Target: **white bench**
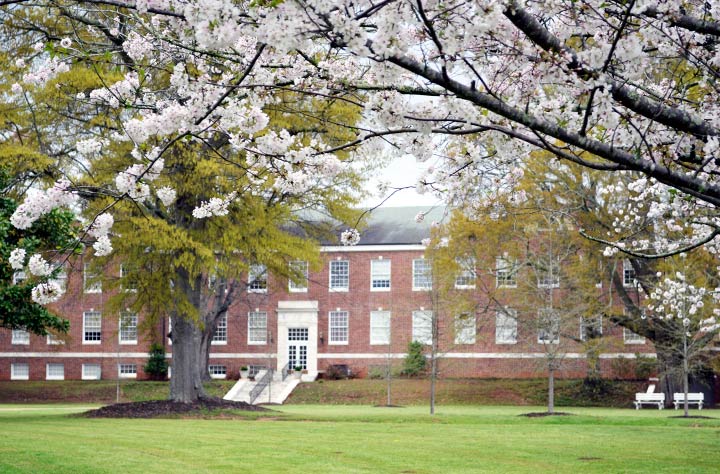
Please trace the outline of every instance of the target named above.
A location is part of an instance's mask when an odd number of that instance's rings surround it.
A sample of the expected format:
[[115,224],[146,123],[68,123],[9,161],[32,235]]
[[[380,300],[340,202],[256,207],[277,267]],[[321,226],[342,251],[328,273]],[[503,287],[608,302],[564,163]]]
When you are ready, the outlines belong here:
[[652,405],[656,405],[660,410],[664,408],[665,398],[665,393],[636,393],[634,403],[636,410],[641,408],[641,406],[645,404]]
[[[704,393],[688,393],[687,401],[689,405],[694,404],[698,405],[698,409],[702,410],[703,405],[704,401]],[[683,405],[685,400],[684,393],[673,393],[673,402],[676,410]]]

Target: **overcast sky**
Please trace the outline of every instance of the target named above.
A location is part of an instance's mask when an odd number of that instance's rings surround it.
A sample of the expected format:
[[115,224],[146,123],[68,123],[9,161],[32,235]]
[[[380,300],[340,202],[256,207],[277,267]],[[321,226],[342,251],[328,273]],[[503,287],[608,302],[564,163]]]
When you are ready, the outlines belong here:
[[391,187],[399,187],[410,186],[412,189],[403,190],[398,192],[381,206],[386,207],[409,206],[431,206],[439,204],[439,200],[430,194],[420,195],[415,192],[414,188],[421,171],[421,167],[414,158],[407,155],[404,157],[395,159],[383,169],[378,171],[378,177],[369,181],[367,189],[376,194],[374,197],[370,197],[361,202],[361,207],[374,207],[379,205],[382,201],[383,197],[377,196],[377,192],[378,186],[381,181],[389,183]]

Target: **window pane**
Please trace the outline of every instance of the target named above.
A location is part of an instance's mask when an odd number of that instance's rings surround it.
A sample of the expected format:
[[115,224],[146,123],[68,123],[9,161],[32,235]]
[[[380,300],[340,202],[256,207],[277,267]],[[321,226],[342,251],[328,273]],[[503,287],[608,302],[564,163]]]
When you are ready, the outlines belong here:
[[371,318],[370,325],[371,325],[370,332],[370,344],[390,344],[390,312],[386,311],[374,311],[370,313]]
[[496,344],[515,344],[517,341],[517,314],[515,310],[506,308],[502,311],[498,311],[496,314]]
[[101,380],[101,368],[100,364],[82,364],[82,380]]
[[64,364],[60,363],[48,363],[46,366],[46,380],[64,380]]
[[11,344],[20,344],[25,345],[29,344],[30,340],[30,335],[28,331],[17,329],[11,331],[12,333]]
[[292,277],[289,280],[289,290],[292,292],[303,292],[307,290],[308,270],[308,262],[304,261],[296,261],[290,263],[290,271],[291,275],[299,277],[295,282]]
[[265,344],[267,341],[267,312],[248,312],[248,344]]
[[250,266],[248,280],[248,291],[253,292],[263,292],[267,291],[267,270],[265,265],[256,264]]
[[559,315],[556,311],[550,308],[546,308],[539,311],[538,332],[538,343],[558,343],[559,341],[560,320]]
[[121,343],[137,343],[137,329],[138,319],[137,314],[129,312],[121,312],[119,321],[120,329],[119,334]]
[[84,293],[98,293],[102,292],[102,285],[98,275],[94,273],[91,269],[90,264],[86,263],[84,265],[83,280],[84,278]]
[[94,343],[99,344],[101,340],[101,313],[96,311],[83,312],[83,343]]
[[371,260],[371,289],[390,289],[391,283],[391,260]]
[[455,322],[455,344],[474,344],[476,341],[476,320],[475,315],[467,314],[456,315]]
[[456,262],[458,265],[458,274],[456,278],[455,285],[456,288],[475,288],[475,262],[474,258],[468,257],[466,258],[457,258]]
[[348,328],[349,324],[347,311],[331,311],[329,314],[329,343],[348,343]]
[[420,310],[422,311],[413,311],[412,316],[412,340],[428,345],[432,343],[432,319],[433,315],[432,311]]
[[223,315],[217,323],[213,337],[211,343],[222,343],[227,342],[227,315]]
[[29,363],[11,363],[11,380],[29,380]]
[[330,290],[349,290],[349,261],[342,261],[330,261]]
[[517,267],[516,263],[502,257],[496,257],[496,287],[517,287]]
[[413,260],[413,290],[432,290],[432,268],[429,260],[422,258]]

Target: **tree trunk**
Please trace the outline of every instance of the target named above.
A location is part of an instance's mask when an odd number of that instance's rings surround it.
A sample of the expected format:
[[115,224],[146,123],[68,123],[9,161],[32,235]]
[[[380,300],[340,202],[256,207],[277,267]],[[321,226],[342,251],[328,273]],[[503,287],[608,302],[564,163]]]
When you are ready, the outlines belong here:
[[170,386],[170,400],[190,403],[207,396],[203,386],[203,373],[207,371],[207,352],[202,343],[204,331],[193,321],[180,316],[173,316],[172,321],[172,374]]
[[689,385],[689,372],[688,355],[688,351],[687,338],[686,333],[683,333],[683,384],[684,402],[683,406],[684,410],[684,417],[689,417],[689,403],[688,399]]
[[548,401],[547,412],[550,414],[554,414],[554,370],[551,366],[548,370]]

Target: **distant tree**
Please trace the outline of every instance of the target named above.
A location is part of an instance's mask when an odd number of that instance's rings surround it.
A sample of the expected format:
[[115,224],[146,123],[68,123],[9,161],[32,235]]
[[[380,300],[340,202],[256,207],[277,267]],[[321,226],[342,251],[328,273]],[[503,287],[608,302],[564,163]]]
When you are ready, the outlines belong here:
[[169,365],[166,358],[165,348],[161,344],[153,343],[150,348],[148,362],[144,365],[144,370],[146,374],[150,375],[153,380],[164,380],[167,378]]

